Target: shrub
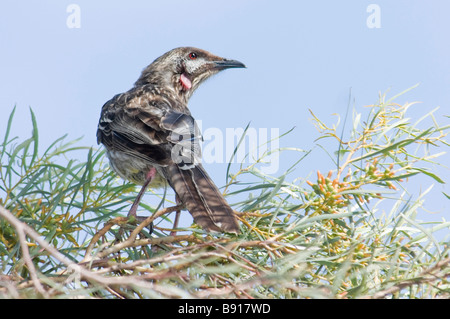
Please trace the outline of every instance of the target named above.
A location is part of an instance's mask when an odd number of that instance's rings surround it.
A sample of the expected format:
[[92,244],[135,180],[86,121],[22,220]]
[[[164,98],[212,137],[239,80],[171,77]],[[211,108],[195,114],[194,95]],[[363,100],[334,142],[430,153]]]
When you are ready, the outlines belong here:
[[[310,152],[299,151],[299,160],[281,176],[268,176],[258,169],[259,163],[264,161],[264,156],[255,164],[240,167],[235,173],[228,170],[228,183],[224,188],[228,201],[239,198],[235,206],[243,232],[239,235],[208,234],[195,225],[171,233],[169,212],[176,211],[165,192],[152,194],[158,204],[151,205],[145,201],[140,206],[154,214],[141,223],[123,218],[136,194],[134,185],[119,180],[109,168],[103,151],[79,146],[80,140],[67,142],[65,136],[58,139],[41,155],[38,149],[38,127],[32,110],[32,136],[22,142],[9,136],[15,114],[12,110],[0,150],[0,296],[30,298],[40,297],[53,298],[87,297],[112,298],[192,297],[199,298],[426,298],[449,297],[450,259],[448,249],[449,222],[444,220],[423,223],[415,218],[427,195],[427,190],[415,198],[407,193],[408,181],[425,176],[440,184],[445,182],[428,168],[442,152],[435,151],[449,146],[445,139],[449,125],[440,126],[431,111],[415,122],[405,116],[412,103],[401,105],[381,94],[378,104],[369,106],[366,121],[362,120],[364,114],[354,111],[349,138],[311,114],[320,134],[316,144],[332,140],[337,147],[334,153],[328,152],[333,164],[328,173],[314,172],[315,179],[291,178],[294,168],[311,156]],[[157,225],[151,236],[146,227],[153,219]],[[424,129],[419,128],[426,118],[433,123]],[[76,155],[84,154],[86,161],[72,160]],[[281,157],[287,150],[279,149]],[[434,234],[444,232],[440,239]],[[443,201],[450,197],[444,193]]]

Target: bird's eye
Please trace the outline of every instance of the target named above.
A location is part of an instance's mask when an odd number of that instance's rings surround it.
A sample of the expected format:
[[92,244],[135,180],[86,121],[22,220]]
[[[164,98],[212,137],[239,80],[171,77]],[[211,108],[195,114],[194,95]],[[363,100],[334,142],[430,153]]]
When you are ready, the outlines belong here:
[[197,54],[195,52],[191,52],[189,55],[189,57],[191,60],[195,60],[197,58]]

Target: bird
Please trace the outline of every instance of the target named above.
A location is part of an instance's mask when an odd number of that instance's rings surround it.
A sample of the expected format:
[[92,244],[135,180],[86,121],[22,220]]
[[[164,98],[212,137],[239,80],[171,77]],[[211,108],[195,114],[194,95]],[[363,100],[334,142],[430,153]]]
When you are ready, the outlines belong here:
[[[244,64],[236,60],[222,58],[204,50],[192,47],[178,47],[167,52],[156,59],[143,70],[132,88],[123,93],[117,94],[104,104],[101,111],[97,132],[97,142],[105,147],[107,157],[112,168],[121,178],[142,186],[127,215],[136,217],[137,209],[143,195],[148,188],[157,188],[169,186],[174,190],[177,203],[190,212],[195,223],[208,232],[215,232],[239,234],[240,230],[236,215],[219,190],[202,166],[200,145],[202,141],[202,136],[198,126],[188,107],[188,101],[196,89],[207,79],[221,71],[233,68],[247,68]],[[179,220],[177,215],[174,225]]]

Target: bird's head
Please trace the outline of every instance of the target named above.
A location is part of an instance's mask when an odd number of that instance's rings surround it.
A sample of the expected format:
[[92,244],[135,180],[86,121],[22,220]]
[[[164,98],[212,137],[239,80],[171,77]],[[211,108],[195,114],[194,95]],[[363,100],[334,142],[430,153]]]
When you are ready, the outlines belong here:
[[171,50],[158,58],[144,70],[135,85],[155,84],[159,86],[170,87],[174,89],[180,96],[187,100],[203,81],[222,70],[230,68],[245,68],[245,65],[239,61],[226,59],[212,54],[204,50],[191,47],[182,47]]

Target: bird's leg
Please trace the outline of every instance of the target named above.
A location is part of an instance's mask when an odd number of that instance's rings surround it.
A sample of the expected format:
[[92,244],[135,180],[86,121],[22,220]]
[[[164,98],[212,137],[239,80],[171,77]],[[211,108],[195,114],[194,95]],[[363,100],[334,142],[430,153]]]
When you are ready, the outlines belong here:
[[129,217],[131,216],[136,217],[137,209],[141,200],[143,195],[144,195],[145,191],[156,175],[156,170],[153,166],[149,171],[146,176],[146,180],[143,185],[139,193],[130,209],[127,216]]
[[[173,228],[174,229],[172,232],[171,230],[170,236],[175,236],[176,234],[176,230],[174,230],[178,227],[178,224],[181,211],[179,210],[176,211],[176,213]],[[176,204],[178,206],[182,203],[177,194],[176,196],[175,194]]]

